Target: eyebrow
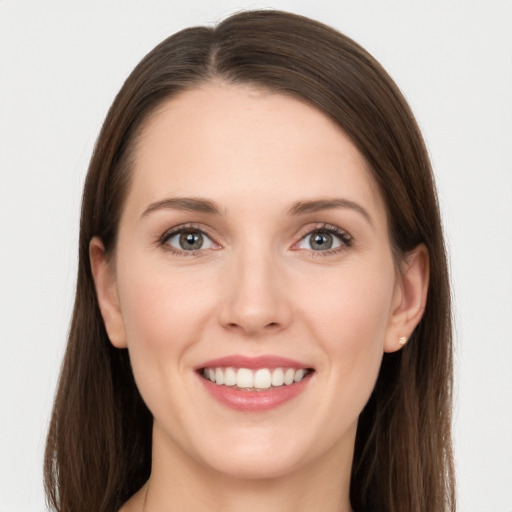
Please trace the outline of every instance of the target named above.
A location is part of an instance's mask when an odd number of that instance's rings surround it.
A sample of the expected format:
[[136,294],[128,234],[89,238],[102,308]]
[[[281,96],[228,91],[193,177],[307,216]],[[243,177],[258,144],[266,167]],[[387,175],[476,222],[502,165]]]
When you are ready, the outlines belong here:
[[210,200],[199,198],[176,197],[178,198],[167,198],[157,202],[150,204],[142,214],[141,218],[148,215],[154,211],[162,209],[168,209],[189,211],[217,215],[222,215],[223,213],[221,209],[217,204]]
[[333,198],[331,199],[322,199],[307,201],[301,201],[296,203],[289,209],[288,214],[291,215],[298,215],[317,212],[327,210],[338,209],[342,208],[346,209],[350,209],[362,215],[373,228],[374,224],[370,215],[366,209],[359,204],[346,198]]
[[[150,204],[141,215],[142,218],[157,210],[166,209],[188,211],[223,216],[223,212],[219,205],[210,200],[201,198],[183,197],[176,197],[172,198],[167,198]],[[344,208],[353,210],[363,216],[372,227],[374,226],[371,216],[365,208],[353,201],[343,198],[334,198],[330,199],[321,199],[305,201],[300,201],[292,205],[287,212],[289,216],[295,216],[328,210]]]

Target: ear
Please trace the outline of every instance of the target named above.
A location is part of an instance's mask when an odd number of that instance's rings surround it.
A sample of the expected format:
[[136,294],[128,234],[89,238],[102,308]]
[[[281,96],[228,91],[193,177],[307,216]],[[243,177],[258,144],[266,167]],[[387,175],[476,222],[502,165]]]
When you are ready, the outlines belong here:
[[426,303],[429,281],[429,256],[428,251],[424,244],[420,244],[406,255],[401,271],[397,276],[393,299],[392,313],[389,323],[384,348],[384,352],[393,352],[398,350],[406,344],[423,315]]
[[95,285],[97,298],[107,333],[112,344],[118,348],[127,348],[125,331],[123,319],[119,303],[115,276],[115,272],[111,264],[107,260],[103,243],[97,236],[91,239],[89,246],[89,254],[92,273]]

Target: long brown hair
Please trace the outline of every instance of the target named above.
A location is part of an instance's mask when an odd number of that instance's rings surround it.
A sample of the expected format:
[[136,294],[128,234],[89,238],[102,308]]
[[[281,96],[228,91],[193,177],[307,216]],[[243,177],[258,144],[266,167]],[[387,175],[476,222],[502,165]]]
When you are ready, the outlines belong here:
[[455,510],[451,431],[452,358],[450,291],[439,210],[430,163],[420,131],[402,94],[381,66],[355,42],[325,25],[297,15],[275,11],[249,11],[233,15],[215,27],[197,27],[184,30],[163,41],[141,61],[123,85],[106,118],[93,153],[85,185],[81,217],[78,280],[72,322],[49,431],[45,459],[45,482],[49,505],[59,512],[114,512],[149,479],[151,464],[152,418],[135,385],[127,351],[111,347],[97,303],[89,261],[89,242],[93,236],[100,236],[109,255],[115,247],[118,224],[129,182],[135,140],[149,114],[173,95],[213,79],[235,84],[256,84],[274,92],[301,98],[327,114],[348,134],[367,161],[387,205],[391,241],[397,263],[420,242],[426,244],[430,257],[430,283],[425,313],[404,350],[384,356],[375,390],[359,418],[351,483],[351,501],[354,509],[384,512],[446,512]]

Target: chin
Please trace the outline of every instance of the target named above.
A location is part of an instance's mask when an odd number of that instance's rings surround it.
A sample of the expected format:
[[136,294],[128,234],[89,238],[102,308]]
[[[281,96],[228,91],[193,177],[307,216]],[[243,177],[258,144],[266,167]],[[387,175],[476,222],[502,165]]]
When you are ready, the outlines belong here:
[[296,471],[300,466],[297,461],[288,460],[279,456],[273,458],[256,456],[253,458],[233,459],[231,457],[222,464],[216,464],[213,469],[231,478],[246,480],[252,480],[273,479],[286,476]]
[[282,477],[296,471],[308,463],[308,459],[312,456],[312,446],[297,439],[292,443],[289,434],[285,440],[277,433],[266,438],[259,436],[254,436],[252,442],[248,443],[247,438],[235,440],[228,444],[224,443],[214,444],[214,450],[204,450],[203,455],[203,462],[214,470],[227,476],[242,479],[269,479]]

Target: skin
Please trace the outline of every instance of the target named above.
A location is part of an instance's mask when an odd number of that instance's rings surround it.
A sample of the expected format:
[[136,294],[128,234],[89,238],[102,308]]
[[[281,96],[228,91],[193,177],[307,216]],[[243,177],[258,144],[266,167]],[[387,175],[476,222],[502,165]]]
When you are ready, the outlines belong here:
[[[101,310],[109,336],[115,347],[128,348],[137,385],[154,418],[153,464],[150,482],[122,508],[122,512],[191,510],[198,511],[350,511],[349,482],[358,416],[372,392],[384,351],[400,350],[399,337],[410,335],[423,313],[428,282],[428,254],[422,245],[413,250],[397,268],[391,251],[385,205],[364,160],[349,138],[320,111],[299,100],[248,87],[209,83],[168,100],[147,122],[137,143],[133,179],[121,217],[118,242],[113,258],[107,259],[100,239],[90,241],[91,262]],[[239,412],[217,403],[205,390],[194,368],[207,360],[233,354],[282,356],[304,361],[315,370],[303,393],[277,408],[266,412]],[[209,236],[204,249],[187,253],[174,238],[162,243],[162,236],[172,228],[189,223]],[[327,252],[312,248],[308,234],[327,225],[336,227],[350,236],[350,244],[334,236],[336,248]],[[221,214],[153,206],[160,201],[179,197],[208,199],[218,205]],[[350,200],[351,205],[299,213],[289,213],[298,202],[338,199]]]

